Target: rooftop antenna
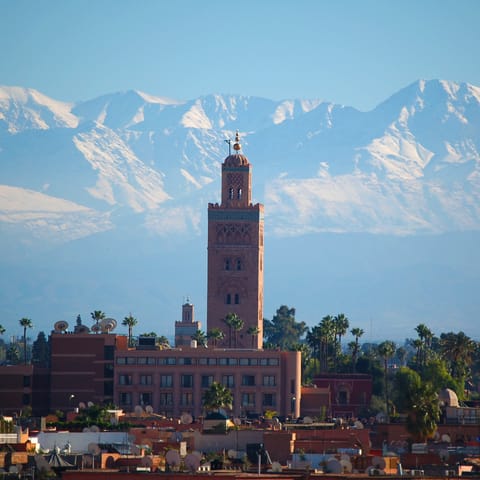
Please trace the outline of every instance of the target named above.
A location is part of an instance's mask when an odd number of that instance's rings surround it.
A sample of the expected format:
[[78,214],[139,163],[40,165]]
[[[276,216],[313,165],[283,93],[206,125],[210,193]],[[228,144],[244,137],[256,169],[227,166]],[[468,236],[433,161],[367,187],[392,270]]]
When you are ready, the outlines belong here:
[[223,141],[228,144],[229,148],[228,146],[229,152],[229,157],[231,154],[231,145],[232,141],[231,139],[227,139]]

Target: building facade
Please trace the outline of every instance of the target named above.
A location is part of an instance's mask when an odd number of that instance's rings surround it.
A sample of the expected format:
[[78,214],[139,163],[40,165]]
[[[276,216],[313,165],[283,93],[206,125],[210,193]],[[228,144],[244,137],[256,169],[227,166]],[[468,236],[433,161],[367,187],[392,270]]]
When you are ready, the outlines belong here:
[[[228,156],[222,164],[221,204],[208,204],[208,269],[207,302],[207,322],[208,330],[219,329],[227,333],[219,345],[231,348],[261,348],[263,340],[263,287],[264,233],[263,204],[251,204],[252,192],[252,181],[251,166],[246,156],[238,152],[241,149],[237,132],[234,148],[236,153]],[[226,319],[229,314],[236,314],[243,322],[243,328],[238,332],[234,332],[226,323]],[[253,338],[246,332],[256,332]]]

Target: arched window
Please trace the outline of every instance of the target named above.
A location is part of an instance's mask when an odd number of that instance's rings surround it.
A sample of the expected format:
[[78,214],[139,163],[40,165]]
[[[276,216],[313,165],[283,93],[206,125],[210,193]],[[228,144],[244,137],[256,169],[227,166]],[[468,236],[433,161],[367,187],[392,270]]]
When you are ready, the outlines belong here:
[[231,295],[230,293],[226,295],[226,304],[231,304]]
[[241,259],[237,259],[236,262],[236,270],[238,271],[242,270],[242,263]]
[[240,200],[241,200],[242,196],[242,190],[240,187],[237,192],[237,199]]
[[230,187],[229,190],[229,199],[231,199],[231,201],[234,197],[234,191],[233,187]]
[[234,297],[235,304],[239,304],[239,295],[237,292]]
[[225,259],[225,261],[224,266],[225,270],[230,270],[230,259]]

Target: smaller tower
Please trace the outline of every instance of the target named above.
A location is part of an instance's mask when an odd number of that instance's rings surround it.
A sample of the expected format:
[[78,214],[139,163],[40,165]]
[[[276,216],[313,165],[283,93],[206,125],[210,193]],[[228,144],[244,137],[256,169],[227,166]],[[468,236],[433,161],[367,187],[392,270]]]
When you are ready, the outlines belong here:
[[190,346],[191,344],[192,337],[197,331],[201,329],[201,323],[194,320],[194,306],[187,297],[186,302],[182,306],[182,320],[175,322],[175,347],[184,346]]

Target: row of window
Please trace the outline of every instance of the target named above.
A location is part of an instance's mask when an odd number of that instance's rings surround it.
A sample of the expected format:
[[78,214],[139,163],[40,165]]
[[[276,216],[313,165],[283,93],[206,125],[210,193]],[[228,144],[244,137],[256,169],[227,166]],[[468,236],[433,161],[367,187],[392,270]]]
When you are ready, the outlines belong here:
[[199,358],[185,357],[162,357],[158,358],[152,357],[139,357],[129,356],[127,357],[117,357],[117,364],[120,365],[209,365],[232,366],[236,365],[245,366],[279,366],[279,358],[227,358],[203,357]]
[[[182,374],[180,377],[180,386],[184,388],[193,388],[194,384],[194,375],[190,374]],[[174,376],[169,374],[162,374],[160,377],[160,387],[167,388],[172,388],[174,385]],[[262,386],[267,387],[276,387],[276,379],[275,375],[263,375]],[[119,374],[118,381],[120,385],[134,385],[132,374]],[[202,375],[200,379],[202,388],[209,388],[215,380],[214,375]],[[221,382],[225,387],[231,388],[235,387],[234,375],[222,375]],[[243,386],[256,386],[256,380],[254,375],[242,375],[241,384]],[[143,385],[153,385],[153,375],[149,374],[141,374],[138,379],[138,384]]]
[[241,271],[243,268],[242,260],[239,258],[235,259],[234,261],[230,258],[225,258],[224,261],[224,270],[228,271],[233,270]]
[[[251,408],[256,406],[256,393],[244,392],[240,394],[241,396],[241,408]],[[159,398],[159,404],[160,408],[174,405],[174,397],[172,392],[161,392]],[[143,392],[138,394],[138,404],[142,406],[153,406],[153,392]],[[134,397],[133,392],[119,392],[119,402],[120,406],[132,406]],[[276,393],[262,393],[262,407],[276,407]],[[183,407],[190,406],[194,406],[194,396],[192,392],[184,392],[180,394],[180,405]]]

